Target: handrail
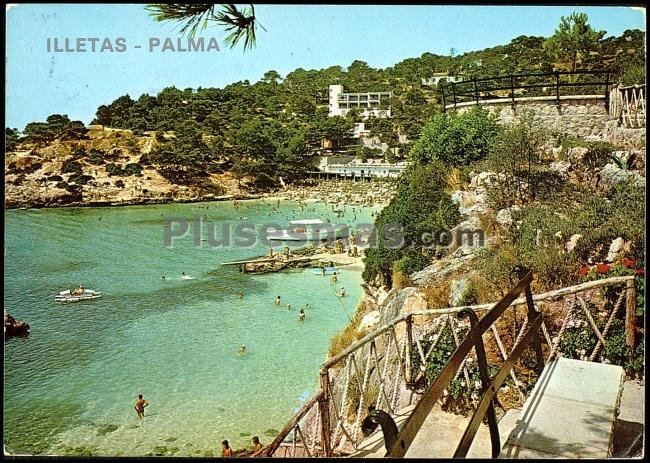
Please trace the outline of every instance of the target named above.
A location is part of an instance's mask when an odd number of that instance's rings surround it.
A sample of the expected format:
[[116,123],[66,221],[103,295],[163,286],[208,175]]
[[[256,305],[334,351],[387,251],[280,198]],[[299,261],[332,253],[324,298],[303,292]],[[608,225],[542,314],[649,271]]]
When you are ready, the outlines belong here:
[[[534,307],[530,286],[533,276],[531,271],[527,271],[512,290],[487,313],[480,320],[476,319],[472,320],[472,326],[464,340],[460,343],[436,379],[427,389],[407,420],[394,445],[387,453],[386,457],[404,457],[407,451],[430,412],[454,378],[471,348],[482,351],[476,356],[482,367],[487,372],[487,364],[482,364],[485,360],[485,353],[483,349],[482,336],[522,292],[525,292],[528,306],[528,317],[530,328],[526,334],[526,341],[530,340],[536,352],[538,373],[543,369],[543,359],[541,355],[541,346],[537,329],[541,323],[541,315]],[[498,387],[502,384],[517,358],[513,352],[490,385],[482,377],[483,387],[482,402],[487,401],[482,408],[477,409],[470,424],[477,428],[485,415],[488,411]],[[456,452],[456,456],[465,456],[476,431],[473,427],[468,429]],[[492,454],[493,458],[499,454],[495,451],[500,447],[498,441],[498,427],[495,419],[490,419],[489,423],[493,446]],[[515,352],[520,355],[528,344],[521,340],[518,346],[523,346]],[[467,310],[471,314],[476,317],[471,311]]]
[[[570,87],[604,87],[603,97],[609,107],[609,88],[613,83],[610,78],[614,71],[606,70],[577,70],[575,71],[558,71],[539,73],[510,74],[483,78],[476,78],[459,82],[450,82],[441,86],[444,112],[448,107],[452,108],[466,101],[458,101],[458,97],[469,99],[477,104],[487,96],[480,94],[495,91],[510,90],[510,95],[496,98],[507,100],[516,101],[515,90],[521,90],[543,88],[555,89],[555,98],[559,104],[560,98],[560,89]],[[561,82],[561,76],[605,76],[604,80],[593,80],[585,82]],[[543,77],[553,78],[552,82],[515,83],[515,79],[530,78],[540,78]],[[450,86],[454,102],[447,105],[445,91]],[[509,79],[509,85],[496,81],[501,81]],[[485,83],[495,83],[492,86]]]
[[[324,362],[320,372],[320,388],[291,419],[272,443],[264,449],[263,455],[272,456],[279,448],[286,437],[310,411],[318,412],[320,417],[319,438],[314,433],[317,429],[311,429],[311,438],[320,443],[320,453],[325,456],[332,456],[332,445],[338,442],[336,436],[344,434],[349,437],[350,429],[342,426],[339,421],[345,396],[336,398],[332,386],[337,380],[344,391],[347,378],[344,370],[330,382],[331,368],[369,344],[373,345],[380,336],[385,335],[389,340],[395,329],[404,324],[406,343],[401,348],[405,349],[408,374],[405,378],[401,373],[397,374],[398,378],[411,386],[419,380],[412,377],[410,362],[411,354],[418,355],[411,338],[412,322],[416,317],[434,317],[495,309],[495,303],[485,304],[415,311],[402,314],[357,341],[340,353]],[[626,330],[628,337],[626,344],[634,350],[634,318],[631,314],[635,314],[634,275],[627,275],[596,280],[539,294],[520,297],[515,296],[510,302],[510,307],[526,304],[530,307],[532,303],[555,300],[570,295],[616,285],[625,284],[628,319]],[[400,360],[394,354],[397,347],[395,338],[391,349],[391,344],[378,355],[377,346],[372,349],[369,356],[378,373],[373,373],[379,382],[378,395],[392,414],[395,403],[395,384],[382,385],[387,373],[386,367],[392,357],[393,361]],[[502,356],[505,362],[515,362],[518,356],[516,348],[527,344],[532,323],[536,324],[536,315],[529,318],[529,324],[523,327],[515,342],[515,346],[509,358],[502,348]],[[493,379],[496,392],[502,383],[499,382],[502,375],[509,374],[513,377],[512,369],[500,370]],[[364,380],[372,370],[367,363],[365,374],[362,369],[356,372],[350,370],[350,375],[359,375],[358,379]],[[554,342],[548,357],[550,359],[557,348],[558,343]],[[484,395],[478,405],[478,409],[484,409],[483,400],[489,401]],[[366,407],[360,402],[357,406],[357,414]],[[486,391],[490,389],[485,380],[481,379]],[[491,330],[493,326],[481,327]],[[318,410],[313,409],[318,401]],[[393,352],[393,357],[389,356],[389,351]],[[551,342],[545,332],[546,340]],[[522,345],[521,339],[527,340]],[[563,325],[568,321],[566,316]],[[605,336],[606,330],[601,333]],[[379,362],[381,356],[381,369]]]
[[267,456],[271,456],[282,443],[291,430],[295,428],[298,423],[316,403],[320,400],[324,393],[322,389],[319,389],[299,410],[269,445],[265,447],[261,453]]

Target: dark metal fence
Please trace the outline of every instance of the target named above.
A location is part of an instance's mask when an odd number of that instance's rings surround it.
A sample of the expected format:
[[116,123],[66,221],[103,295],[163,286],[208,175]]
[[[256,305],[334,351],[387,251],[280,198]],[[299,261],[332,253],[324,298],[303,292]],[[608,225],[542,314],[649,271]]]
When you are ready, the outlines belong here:
[[554,99],[559,103],[562,96],[587,95],[602,95],[608,105],[610,87],[613,83],[612,79],[614,72],[607,70],[596,70],[592,71],[557,71],[545,73],[533,73],[513,74],[448,83],[442,86],[442,101],[444,110],[465,103],[474,102],[477,106],[481,101],[494,100],[509,100],[514,102],[521,98],[540,97],[547,99]]

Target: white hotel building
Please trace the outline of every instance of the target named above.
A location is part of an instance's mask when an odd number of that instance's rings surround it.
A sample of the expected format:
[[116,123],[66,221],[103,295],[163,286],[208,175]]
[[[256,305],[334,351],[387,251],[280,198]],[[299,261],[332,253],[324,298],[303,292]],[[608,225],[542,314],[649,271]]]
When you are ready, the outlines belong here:
[[354,93],[344,93],[342,84],[333,84],[329,86],[329,117],[340,116],[345,116],[350,109],[355,108],[360,108],[362,118],[367,118],[371,116],[378,117],[391,117],[390,102],[392,96],[392,92],[376,92]]

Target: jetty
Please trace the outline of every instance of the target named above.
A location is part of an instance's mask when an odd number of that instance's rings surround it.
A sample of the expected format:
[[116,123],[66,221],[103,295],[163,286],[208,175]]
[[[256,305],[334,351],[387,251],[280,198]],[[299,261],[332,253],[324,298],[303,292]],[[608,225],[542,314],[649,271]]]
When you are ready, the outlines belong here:
[[338,267],[343,266],[362,265],[362,258],[360,255],[354,256],[344,253],[332,253],[311,251],[315,253],[308,255],[304,255],[305,250],[297,250],[302,254],[286,256],[288,255],[278,252],[272,256],[262,256],[248,259],[226,262],[224,262],[220,265],[227,266],[238,266],[240,272],[258,274],[275,272],[295,268],[301,268],[312,267],[322,265],[328,266],[331,264]]

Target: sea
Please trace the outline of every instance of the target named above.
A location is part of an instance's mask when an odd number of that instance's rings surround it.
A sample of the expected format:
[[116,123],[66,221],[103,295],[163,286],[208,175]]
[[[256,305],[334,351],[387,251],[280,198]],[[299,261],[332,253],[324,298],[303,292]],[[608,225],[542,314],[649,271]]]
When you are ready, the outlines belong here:
[[[269,247],[262,239],[239,247],[233,238],[228,247],[207,240],[207,230],[216,229],[216,234],[246,224],[258,228],[270,222],[284,227],[292,219],[317,218],[355,227],[372,222],[378,209],[265,199],[248,201],[149,205],[101,208],[60,208],[5,211],[4,308],[17,319],[30,323],[30,335],[4,341],[3,429],[5,452],[12,454],[111,456],[173,455],[178,456],[218,456],[224,438],[235,448],[251,448],[251,436],[259,436],[263,444],[270,442],[298,408],[318,387],[318,368],[327,355],[330,339],[349,322],[361,297],[361,269],[340,267],[337,283],[306,268],[258,275],[240,273],[239,268],[220,264],[267,254]],[[101,299],[65,304],[54,301],[57,293],[80,285],[103,293]],[[133,407],[139,393],[149,402],[144,419],[138,419]],[[298,320],[298,310],[308,304],[305,321]],[[344,286],[346,297],[337,296]],[[281,305],[273,303],[281,295]]]

